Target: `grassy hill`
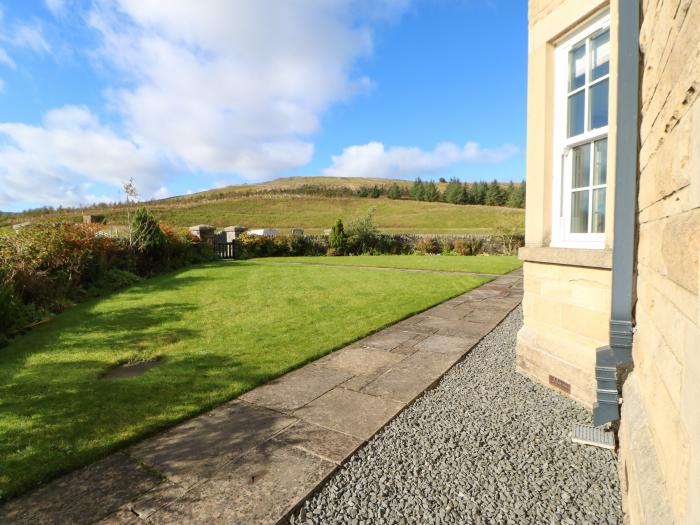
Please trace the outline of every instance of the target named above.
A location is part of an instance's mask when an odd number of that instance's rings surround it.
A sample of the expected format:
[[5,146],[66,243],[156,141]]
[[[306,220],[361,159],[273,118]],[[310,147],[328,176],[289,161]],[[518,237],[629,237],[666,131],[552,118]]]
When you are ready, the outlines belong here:
[[[183,227],[204,223],[220,227],[238,224],[250,227],[273,227],[283,230],[300,226],[310,233],[318,233],[329,227],[339,218],[346,222],[366,214],[369,209],[374,209],[375,220],[382,231],[400,233],[490,233],[500,227],[524,229],[524,209],[484,206],[456,205],[438,202],[419,202],[411,200],[393,200],[383,197],[374,199],[343,195],[343,189],[355,190],[364,186],[387,186],[395,182],[402,186],[410,186],[413,182],[364,178],[295,177],[278,179],[264,183],[231,186],[188,195],[152,201],[146,204],[158,218],[174,226]],[[125,205],[108,205],[97,207],[46,212],[36,211],[13,215],[9,218],[0,218],[0,223],[7,228],[12,223],[37,220],[78,220],[83,213],[95,213],[105,215],[110,224],[125,224],[127,215]],[[304,191],[310,187],[328,189],[328,195]]]

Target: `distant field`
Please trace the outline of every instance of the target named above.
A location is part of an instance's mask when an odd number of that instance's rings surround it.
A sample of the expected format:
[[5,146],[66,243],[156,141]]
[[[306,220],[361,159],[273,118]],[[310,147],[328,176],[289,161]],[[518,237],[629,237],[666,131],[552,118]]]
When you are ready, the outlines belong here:
[[273,262],[314,264],[334,266],[368,267],[441,271],[498,274],[504,274],[519,268],[522,264],[517,256],[436,256],[400,255],[380,255],[378,256],[310,257],[274,257],[254,260],[260,263]]
[[[176,227],[186,227],[198,224],[209,224],[220,227],[238,224],[252,228],[271,227],[284,231],[290,228],[303,228],[309,233],[319,233],[328,228],[340,217],[346,223],[365,214],[373,207],[375,220],[381,230],[390,233],[491,233],[500,227],[524,229],[524,210],[512,208],[454,205],[446,203],[352,197],[328,197],[321,195],[302,195],[283,192],[297,189],[304,184],[333,188],[345,187],[354,189],[361,186],[386,185],[395,182],[384,179],[339,179],[323,177],[302,177],[291,179],[281,179],[261,184],[236,186],[146,203],[158,218]],[[42,215],[20,215],[12,217],[13,223],[28,220],[78,220],[83,211],[69,211]],[[110,224],[126,224],[126,209],[122,206],[109,206],[85,211],[105,215]],[[409,181],[396,181],[402,185],[410,185]],[[251,195],[245,193],[275,191]],[[6,219],[5,228],[10,226]]]

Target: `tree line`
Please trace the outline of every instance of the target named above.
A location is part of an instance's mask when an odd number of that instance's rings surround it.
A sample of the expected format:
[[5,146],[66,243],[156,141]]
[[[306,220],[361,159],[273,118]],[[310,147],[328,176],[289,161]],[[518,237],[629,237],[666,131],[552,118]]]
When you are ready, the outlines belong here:
[[[438,184],[433,181],[423,181],[418,177],[410,188],[393,183],[386,190],[386,196],[391,199],[404,199],[408,198],[419,201],[438,202],[445,202],[453,204],[464,204],[498,206],[505,206],[517,208],[525,208],[525,201],[526,187],[525,182],[516,185],[512,182],[504,186],[495,180],[489,183],[484,181],[469,183],[463,183],[454,177],[448,182],[443,179],[439,182],[447,182],[444,191],[440,191]],[[379,193],[376,187],[368,189],[368,196],[373,197]]]

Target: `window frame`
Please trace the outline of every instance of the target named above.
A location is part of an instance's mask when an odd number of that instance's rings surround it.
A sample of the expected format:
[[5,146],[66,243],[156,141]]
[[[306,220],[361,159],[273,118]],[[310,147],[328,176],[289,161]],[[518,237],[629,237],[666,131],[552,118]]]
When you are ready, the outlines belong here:
[[[571,203],[573,167],[573,150],[578,146],[590,144],[590,177],[588,186],[589,196],[589,231],[593,220],[593,189],[605,187],[606,215],[610,196],[608,191],[609,179],[610,142],[608,137],[610,117],[610,81],[612,68],[608,69],[608,74],[590,81],[591,65],[590,39],[606,31],[611,29],[609,9],[606,9],[575,28],[555,44],[554,55],[554,91],[553,162],[552,236],[550,246],[564,248],[578,248],[601,249],[605,247],[605,233],[571,233]],[[582,91],[590,92],[590,88],[606,80],[608,81],[608,125],[591,130],[589,121],[591,117],[589,113],[590,95],[584,96],[584,133],[568,138],[568,99],[570,95]],[[584,86],[569,91],[569,52],[585,40],[586,44],[586,69]],[[594,167],[594,142],[608,138],[606,163],[608,170],[605,185],[594,185],[592,180]],[[612,51],[608,61],[612,62]]]

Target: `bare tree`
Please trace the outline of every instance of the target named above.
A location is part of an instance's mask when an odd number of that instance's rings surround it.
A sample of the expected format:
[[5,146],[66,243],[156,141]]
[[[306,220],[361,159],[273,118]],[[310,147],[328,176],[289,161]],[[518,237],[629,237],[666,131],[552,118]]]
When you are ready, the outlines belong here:
[[138,192],[134,183],[133,176],[127,182],[123,183],[123,186],[122,186],[126,196],[127,212],[127,218],[129,238],[129,245],[131,246],[133,242],[132,235],[132,228],[130,212],[131,210],[130,203],[135,201],[138,196]]

